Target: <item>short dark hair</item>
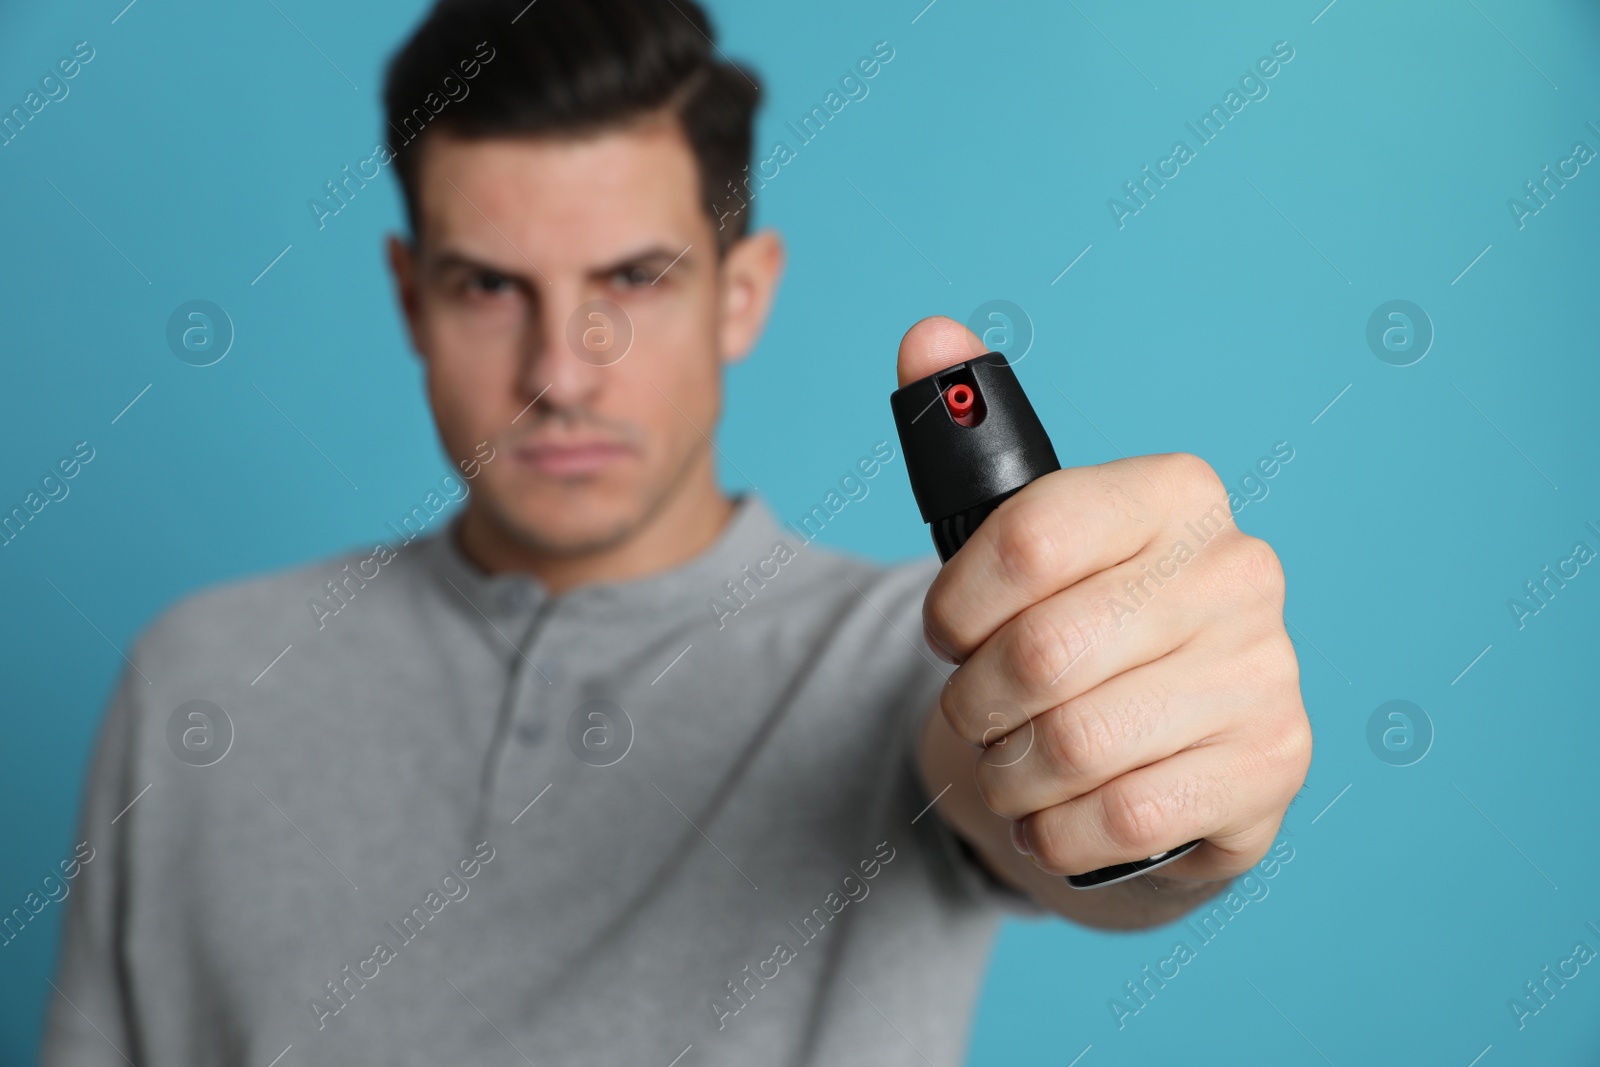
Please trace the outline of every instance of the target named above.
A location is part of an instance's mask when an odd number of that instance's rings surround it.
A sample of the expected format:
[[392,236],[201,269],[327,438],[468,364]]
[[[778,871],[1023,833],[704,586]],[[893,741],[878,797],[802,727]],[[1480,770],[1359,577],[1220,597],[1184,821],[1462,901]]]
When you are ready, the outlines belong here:
[[[615,128],[664,109],[677,115],[697,162],[704,208],[711,217],[730,182],[737,186],[751,159],[754,114],[762,94],[755,74],[721,57],[707,14],[692,0],[457,0],[439,0],[387,66],[384,98],[388,127],[403,140],[393,144],[394,162],[412,234],[419,234],[418,178],[420,137],[430,128],[467,138],[584,135]],[[722,251],[748,230],[748,212],[741,210],[718,229]]]

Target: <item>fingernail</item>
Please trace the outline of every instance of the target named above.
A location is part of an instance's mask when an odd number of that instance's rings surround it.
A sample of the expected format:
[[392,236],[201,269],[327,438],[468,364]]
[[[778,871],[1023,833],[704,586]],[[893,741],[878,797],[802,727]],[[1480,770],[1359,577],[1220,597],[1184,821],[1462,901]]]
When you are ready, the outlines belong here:
[[1031,858],[1032,854],[1027,842],[1023,822],[1015,819],[1011,824],[1011,840],[1014,847],[1019,853]]

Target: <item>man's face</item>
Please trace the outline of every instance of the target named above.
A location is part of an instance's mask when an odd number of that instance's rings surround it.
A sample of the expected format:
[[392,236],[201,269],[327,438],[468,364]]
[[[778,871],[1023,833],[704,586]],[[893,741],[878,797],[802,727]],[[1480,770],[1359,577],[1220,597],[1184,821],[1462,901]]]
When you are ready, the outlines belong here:
[[[757,337],[781,257],[758,256],[741,242],[719,262],[715,226],[702,205],[697,163],[677,122],[666,118],[583,139],[548,138],[461,140],[438,130],[423,143],[418,185],[418,239],[414,249],[392,241],[390,252],[415,346],[425,361],[430,401],[443,444],[453,460],[478,462],[470,504],[505,537],[532,551],[562,555],[598,550],[624,541],[679,492],[708,461],[708,438],[719,416],[721,363],[741,357]],[[765,288],[750,276],[751,260],[771,261]]]

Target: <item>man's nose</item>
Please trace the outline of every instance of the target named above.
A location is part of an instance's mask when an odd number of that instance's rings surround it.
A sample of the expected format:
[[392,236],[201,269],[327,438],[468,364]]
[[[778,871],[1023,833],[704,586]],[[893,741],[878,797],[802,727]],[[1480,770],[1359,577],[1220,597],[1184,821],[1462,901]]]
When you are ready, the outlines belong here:
[[625,351],[624,347],[631,339],[625,313],[615,305],[603,300],[581,300],[575,297],[559,304],[551,303],[529,334],[524,362],[524,387],[529,396],[542,396],[542,401],[556,407],[580,406],[591,401],[601,388],[608,368]]

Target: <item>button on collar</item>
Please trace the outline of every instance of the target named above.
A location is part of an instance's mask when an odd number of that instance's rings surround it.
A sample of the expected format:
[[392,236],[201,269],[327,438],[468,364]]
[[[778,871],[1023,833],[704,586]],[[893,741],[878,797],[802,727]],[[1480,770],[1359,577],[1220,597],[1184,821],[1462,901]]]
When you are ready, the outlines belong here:
[[479,596],[483,610],[493,613],[519,615],[529,610],[540,598],[533,578],[524,574],[505,573],[481,578]]
[[506,585],[498,593],[498,604],[504,610],[510,612],[519,611],[527,606],[532,598],[532,591],[526,579],[514,578],[508,580]]

